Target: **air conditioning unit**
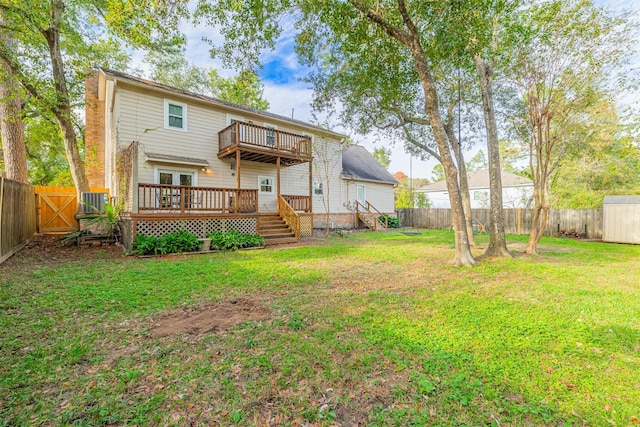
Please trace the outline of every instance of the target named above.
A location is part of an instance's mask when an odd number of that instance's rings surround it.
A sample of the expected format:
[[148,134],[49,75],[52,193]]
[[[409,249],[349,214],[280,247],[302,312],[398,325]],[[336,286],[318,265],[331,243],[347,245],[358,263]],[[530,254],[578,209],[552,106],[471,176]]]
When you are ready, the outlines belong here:
[[82,192],[81,195],[82,201],[82,213],[87,214],[104,213],[104,205],[108,204],[108,194],[101,192]]

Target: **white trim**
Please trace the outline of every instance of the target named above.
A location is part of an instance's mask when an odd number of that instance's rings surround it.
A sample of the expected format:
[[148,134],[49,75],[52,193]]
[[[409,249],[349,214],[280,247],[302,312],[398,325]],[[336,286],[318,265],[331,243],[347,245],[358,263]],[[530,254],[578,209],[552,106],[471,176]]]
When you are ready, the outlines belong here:
[[229,126],[232,124],[232,120],[244,122],[246,122],[245,118],[241,116],[231,114],[227,113],[226,116],[226,125]]
[[[258,188],[259,194],[275,194],[275,185],[276,185],[275,181],[275,177],[271,176],[258,176]],[[266,191],[262,191],[262,187],[261,182],[263,179],[267,179],[271,180],[271,190],[270,192]]]
[[198,186],[198,169],[190,168],[172,167],[166,167],[154,165],[154,184],[159,184],[160,178],[159,180],[160,171],[169,171],[175,174],[185,173],[190,173],[193,175],[192,182],[192,186]]
[[[164,98],[164,128],[166,129],[183,132],[187,132],[187,104],[183,102],[175,101],[170,99]],[[181,128],[169,125],[169,105],[178,106],[182,108],[182,126]]]

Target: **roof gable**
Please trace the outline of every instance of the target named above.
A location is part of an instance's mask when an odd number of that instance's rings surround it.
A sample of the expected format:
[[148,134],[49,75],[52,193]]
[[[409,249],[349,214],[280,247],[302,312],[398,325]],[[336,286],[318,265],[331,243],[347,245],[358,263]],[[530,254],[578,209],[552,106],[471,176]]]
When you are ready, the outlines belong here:
[[395,185],[399,183],[363,146],[353,145],[346,148],[342,154],[342,173],[345,178],[380,182]]

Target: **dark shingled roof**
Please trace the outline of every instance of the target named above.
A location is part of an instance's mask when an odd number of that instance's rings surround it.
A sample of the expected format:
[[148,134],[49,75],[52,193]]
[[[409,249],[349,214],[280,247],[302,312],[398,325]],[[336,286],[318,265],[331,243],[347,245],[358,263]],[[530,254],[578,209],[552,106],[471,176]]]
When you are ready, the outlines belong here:
[[106,75],[118,79],[125,80],[131,82],[189,97],[197,99],[214,105],[223,106],[252,113],[266,117],[283,121],[308,128],[324,132],[330,134],[335,137],[344,138],[345,136],[336,132],[302,121],[271,113],[267,111],[259,110],[204,95],[198,94],[184,90],[159,83],[139,77],[102,67],[97,68]]
[[398,181],[362,146],[354,145],[344,149],[342,156],[342,172],[344,177],[347,178],[372,181],[397,185]]

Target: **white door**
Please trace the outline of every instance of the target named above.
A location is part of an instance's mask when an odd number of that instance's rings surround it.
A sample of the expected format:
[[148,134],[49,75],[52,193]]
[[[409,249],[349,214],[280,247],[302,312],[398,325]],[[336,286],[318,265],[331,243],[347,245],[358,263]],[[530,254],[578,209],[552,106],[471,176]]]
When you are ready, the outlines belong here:
[[162,185],[187,186],[191,186],[195,185],[195,179],[196,171],[183,171],[163,169],[158,169],[158,183]]
[[364,185],[358,184],[357,187],[357,193],[356,198],[357,196],[357,200],[362,206],[366,205],[365,200],[366,202],[366,190]]
[[[192,186],[196,185],[197,175],[196,171],[188,170],[157,169],[156,182],[161,185],[174,186]],[[172,209],[179,208],[184,203],[185,207],[191,204],[191,190],[188,194],[182,195],[182,189],[178,188],[171,188],[161,187],[157,194],[157,207],[164,209]]]

